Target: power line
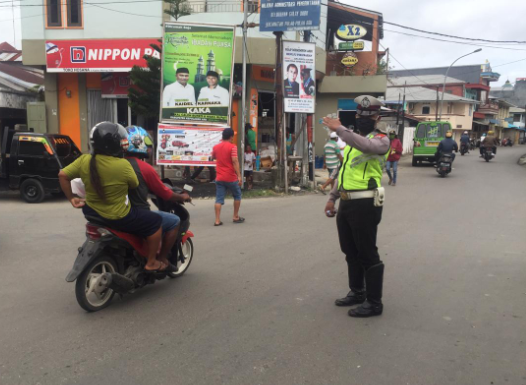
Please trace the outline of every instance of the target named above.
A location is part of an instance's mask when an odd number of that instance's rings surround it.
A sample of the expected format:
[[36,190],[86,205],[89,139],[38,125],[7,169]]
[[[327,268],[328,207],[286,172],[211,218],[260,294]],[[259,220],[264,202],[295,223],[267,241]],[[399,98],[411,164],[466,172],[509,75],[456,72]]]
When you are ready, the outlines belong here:
[[145,15],[137,14],[126,12],[104,7],[99,5],[93,4],[88,4],[90,5],[99,8],[114,12],[118,13],[123,14],[134,16],[145,17],[155,18],[159,18],[159,15]]
[[383,23],[386,24],[395,26],[406,29],[424,33],[429,34],[440,36],[472,41],[476,41],[494,43],[509,43],[522,44],[526,44],[526,41],[516,41],[512,40],[508,41],[504,40],[505,41],[497,40],[491,40],[475,38],[463,37],[435,32],[423,30],[394,23],[390,22],[384,20]]
[[472,46],[476,46],[488,48],[500,49],[518,51],[526,51],[526,49],[521,49],[505,47],[497,47],[488,45],[472,43],[460,42],[449,40],[436,38],[425,36],[407,33],[402,32],[398,31],[384,29],[384,31],[401,34],[403,35],[422,38],[432,40],[452,43],[457,44]]

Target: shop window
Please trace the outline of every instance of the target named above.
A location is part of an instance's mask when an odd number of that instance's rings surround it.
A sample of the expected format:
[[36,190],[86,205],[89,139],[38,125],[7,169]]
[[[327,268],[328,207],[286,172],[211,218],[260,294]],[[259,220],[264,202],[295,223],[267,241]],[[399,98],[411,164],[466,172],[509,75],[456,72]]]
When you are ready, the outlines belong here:
[[430,107],[428,106],[423,106],[422,109],[422,114],[425,115],[430,114]]
[[82,27],[82,0],[67,0],[66,7],[67,5],[67,27]]
[[447,103],[447,114],[451,114],[453,110],[453,104],[451,103]]
[[46,151],[43,144],[39,142],[27,141],[20,141],[19,151],[19,155],[40,156],[42,156],[45,151],[46,153]]
[[61,0],[46,0],[46,13],[47,27],[62,27],[62,5]]

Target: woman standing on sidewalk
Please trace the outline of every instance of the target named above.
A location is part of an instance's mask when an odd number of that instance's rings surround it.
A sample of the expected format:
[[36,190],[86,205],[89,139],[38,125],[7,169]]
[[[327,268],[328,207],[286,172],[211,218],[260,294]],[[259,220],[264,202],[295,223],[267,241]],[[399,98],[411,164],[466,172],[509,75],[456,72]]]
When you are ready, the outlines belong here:
[[[391,142],[390,147],[390,153],[387,159],[386,166],[386,171],[389,178],[388,185],[396,186],[397,178],[397,172],[398,162],[401,156],[403,149],[402,145],[395,132],[391,131],[389,134],[389,138]],[[391,166],[394,172],[391,175]]]

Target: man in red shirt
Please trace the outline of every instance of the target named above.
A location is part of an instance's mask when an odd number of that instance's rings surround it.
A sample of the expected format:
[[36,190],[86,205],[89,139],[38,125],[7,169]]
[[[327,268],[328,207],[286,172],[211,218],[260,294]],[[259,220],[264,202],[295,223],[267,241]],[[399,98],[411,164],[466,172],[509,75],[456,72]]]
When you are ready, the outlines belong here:
[[[396,186],[397,178],[397,170],[398,162],[401,156],[403,151],[403,147],[394,130],[389,132],[390,144],[390,152],[386,164],[386,171],[388,175],[389,179],[389,185]],[[391,167],[393,170],[393,174],[391,174]]]
[[234,131],[230,128],[226,128],[222,134],[222,141],[218,145],[214,146],[212,156],[216,161],[216,187],[215,222],[214,226],[219,226],[223,224],[220,219],[221,210],[227,190],[231,191],[234,199],[234,208],[233,223],[242,223],[246,220],[238,215],[241,202],[241,193],[242,177],[240,171],[237,148],[233,143]]

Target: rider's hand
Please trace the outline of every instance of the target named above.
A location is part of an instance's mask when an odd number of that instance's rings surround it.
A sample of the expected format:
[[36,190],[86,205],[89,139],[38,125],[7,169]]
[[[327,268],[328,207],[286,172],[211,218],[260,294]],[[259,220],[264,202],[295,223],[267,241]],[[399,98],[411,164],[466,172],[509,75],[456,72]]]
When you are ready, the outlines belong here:
[[328,201],[325,207],[325,215],[330,218],[335,216],[336,215],[335,204],[333,201]]
[[187,194],[186,192],[181,194],[181,199],[182,197],[183,202],[190,202],[192,200],[188,193]]
[[73,207],[78,209],[83,207],[84,205],[85,207],[85,199],[83,199],[75,197],[76,198],[72,198],[70,201]]
[[324,125],[330,129],[332,131],[336,131],[341,125],[341,123],[339,119],[335,118],[324,117],[323,120],[323,125]]

